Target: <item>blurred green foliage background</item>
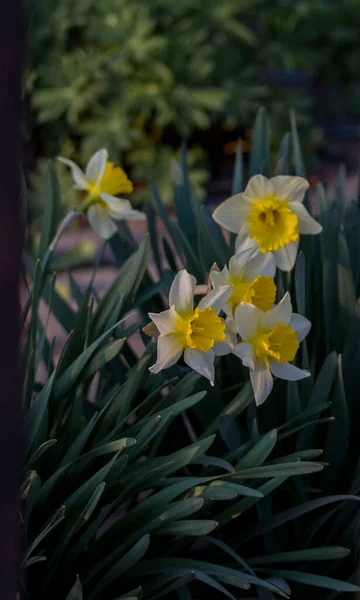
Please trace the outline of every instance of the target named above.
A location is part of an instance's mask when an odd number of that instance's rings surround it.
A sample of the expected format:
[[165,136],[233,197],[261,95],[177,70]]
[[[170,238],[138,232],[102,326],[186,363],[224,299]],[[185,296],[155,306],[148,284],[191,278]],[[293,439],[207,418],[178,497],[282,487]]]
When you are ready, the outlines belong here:
[[[168,175],[182,139],[188,139],[192,182],[199,193],[203,193],[209,170],[207,159],[210,148],[202,136],[200,145],[197,137],[198,131],[219,127],[221,131],[232,132],[234,141],[242,127],[246,129],[260,105],[267,107],[272,115],[273,133],[280,136],[285,130],[290,108],[296,108],[298,124],[311,127],[314,117],[319,126],[358,117],[359,101],[358,67],[360,63],[360,0],[182,0],[178,2],[166,0],[27,0],[28,60],[25,84],[28,167],[42,170],[42,159],[60,154],[68,156],[82,164],[100,147],[107,147],[112,159],[123,163],[137,184],[134,200],[143,201],[149,193],[146,182],[150,174],[154,176],[166,202],[171,201],[171,184]],[[35,179],[35,196],[42,201]]]

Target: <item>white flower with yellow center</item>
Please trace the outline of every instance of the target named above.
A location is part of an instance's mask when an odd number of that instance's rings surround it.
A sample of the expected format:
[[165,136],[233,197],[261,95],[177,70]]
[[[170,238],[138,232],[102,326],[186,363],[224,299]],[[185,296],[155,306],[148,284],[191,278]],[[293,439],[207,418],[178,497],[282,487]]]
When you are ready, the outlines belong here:
[[128,200],[116,197],[117,194],[123,193],[127,194],[133,192],[133,186],[123,170],[119,167],[115,167],[113,163],[108,161],[108,153],[105,148],[95,153],[89,161],[84,173],[74,161],[58,156],[58,160],[71,168],[74,181],[74,188],[88,192],[88,196],[79,209],[86,212],[89,223],[96,233],[105,239],[109,238],[118,230],[114,220],[146,220],[145,214],[132,208]]
[[149,313],[151,319],[160,333],[157,342],[157,362],[149,369],[153,373],[159,373],[162,369],[169,368],[177,362],[184,352],[185,363],[190,367],[210,380],[211,384],[214,385],[214,359],[218,349],[222,354],[222,343],[226,340],[225,323],[218,315],[233,290],[231,286],[219,287],[203,297],[196,308],[194,308],[194,294],[197,280],[185,270],[181,270],[175,277],[170,290],[169,297],[170,309],[157,314]]
[[293,268],[297,254],[300,234],[318,234],[322,231],[322,227],[316,220],[312,218],[303,204],[304,196],[309,184],[304,178],[292,176],[278,176],[268,179],[262,175],[257,175],[251,178],[244,192],[237,194],[220,204],[213,214],[214,220],[222,226],[232,232],[238,234],[236,245],[237,252],[250,247],[258,248],[261,253],[273,252],[277,267],[287,272]]
[[271,253],[261,254],[255,254],[254,248],[249,248],[231,257],[229,263],[229,267],[225,266],[221,272],[213,271],[210,276],[210,280],[214,289],[220,286],[229,285],[233,285],[233,290],[229,299],[222,308],[228,317],[233,318],[235,309],[242,302],[247,302],[264,311],[270,310],[275,302],[276,292],[276,286],[273,279],[276,271],[276,267],[275,260]]
[[232,352],[242,360],[243,365],[250,369],[250,377],[257,406],[262,404],[270,394],[273,386],[273,375],[284,380],[293,381],[299,380],[310,376],[310,372],[298,368],[290,363],[294,358],[299,347],[299,343],[305,338],[311,327],[311,323],[304,317],[293,312],[290,297],[287,292],[280,303],[265,313],[249,303],[241,303],[235,311],[235,320],[242,342],[236,345]]

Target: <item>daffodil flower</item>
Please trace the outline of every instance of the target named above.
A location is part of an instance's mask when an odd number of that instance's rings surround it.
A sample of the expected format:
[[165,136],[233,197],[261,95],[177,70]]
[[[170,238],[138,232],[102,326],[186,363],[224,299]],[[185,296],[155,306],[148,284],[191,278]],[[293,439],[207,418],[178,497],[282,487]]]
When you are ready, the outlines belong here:
[[236,307],[242,302],[246,302],[251,304],[264,311],[270,310],[275,302],[276,290],[276,286],[273,279],[276,271],[276,267],[275,260],[271,253],[261,254],[252,248],[243,251],[230,258],[229,267],[225,266],[221,272],[212,271],[210,275],[210,280],[214,289],[220,286],[233,285],[233,290],[228,301],[224,304],[223,309],[228,317],[233,318]]
[[128,200],[116,197],[117,194],[123,193],[127,194],[133,191],[132,183],[120,167],[115,167],[113,163],[108,161],[108,153],[106,149],[101,149],[91,157],[84,173],[74,161],[58,156],[58,160],[71,168],[73,178],[75,183],[73,188],[88,192],[86,200],[79,206],[78,210],[86,212],[89,223],[96,233],[105,239],[109,238],[118,230],[114,221],[126,219],[131,220],[146,220],[145,214],[132,208]]
[[273,375],[284,380],[294,381],[309,377],[310,373],[291,364],[297,352],[300,342],[307,336],[312,324],[304,317],[293,312],[290,297],[287,292],[281,302],[269,311],[264,312],[255,306],[247,303],[241,303],[235,311],[235,320],[242,342],[236,345],[232,352],[242,360],[243,365],[250,369],[250,377],[257,406],[262,404],[270,394],[273,386]]
[[226,337],[225,330],[225,323],[218,315],[233,290],[231,286],[219,287],[203,297],[196,308],[194,308],[194,294],[197,280],[184,269],[176,275],[172,284],[169,295],[169,309],[158,314],[149,313],[150,318],[156,326],[160,334],[157,340],[157,362],[149,369],[153,373],[158,373],[163,369],[171,367],[179,360],[182,354],[187,365],[208,379],[213,386],[214,382],[214,358],[217,353],[221,354]]
[[214,212],[213,217],[216,222],[233,233],[237,233],[236,252],[251,247],[256,247],[262,253],[273,252],[277,266],[280,270],[288,271],[293,268],[297,254],[300,234],[319,234],[322,230],[321,225],[311,217],[303,203],[305,193],[310,184],[302,177],[288,176],[278,176],[268,179],[262,175],[257,175],[251,178],[244,192],[237,194],[220,204]]

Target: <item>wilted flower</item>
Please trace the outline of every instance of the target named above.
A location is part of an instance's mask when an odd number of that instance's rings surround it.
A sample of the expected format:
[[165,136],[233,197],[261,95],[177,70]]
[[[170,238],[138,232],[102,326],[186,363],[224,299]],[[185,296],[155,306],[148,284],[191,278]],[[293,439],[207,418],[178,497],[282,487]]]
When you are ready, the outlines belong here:
[[270,310],[275,301],[276,291],[276,286],[273,279],[275,275],[276,269],[275,261],[271,253],[262,254],[256,253],[252,247],[243,251],[230,258],[229,267],[225,266],[221,272],[212,271],[210,275],[210,280],[212,285],[215,289],[220,286],[229,285],[233,285],[233,290],[229,299],[224,305],[223,309],[229,318],[233,318],[236,307],[242,302],[247,302],[255,306],[264,311]]
[[262,175],[257,175],[251,178],[244,192],[237,194],[220,204],[214,212],[213,217],[217,223],[230,231],[238,234],[236,245],[237,252],[250,247],[257,247],[261,253],[273,252],[277,267],[287,272],[293,268],[297,254],[300,234],[319,234],[323,227],[312,218],[303,204],[304,195],[310,184],[303,178],[291,176],[278,176],[268,179]]
[[156,373],[175,364],[184,352],[184,360],[187,365],[210,380],[211,384],[214,385],[214,360],[217,350],[222,351],[222,343],[226,340],[225,323],[218,315],[224,304],[232,293],[232,286],[219,287],[213,290],[203,297],[196,308],[194,308],[194,294],[197,280],[184,269],[176,275],[172,284],[169,295],[169,301],[170,309],[157,314],[149,313],[150,318],[156,326],[160,334],[157,340],[157,361],[150,369],[151,373]]
[[85,211],[90,224],[96,233],[105,239],[109,238],[118,230],[114,220],[146,220],[145,214],[137,210],[133,210],[129,201],[125,199],[117,198],[115,194],[130,193],[134,190],[132,184],[123,170],[119,167],[115,167],[113,163],[108,161],[108,153],[105,148],[95,153],[89,161],[84,173],[74,161],[58,156],[58,160],[71,168],[76,189],[88,192],[87,197],[78,210]]
[[242,361],[243,365],[250,369],[250,377],[257,406],[262,404],[270,394],[273,386],[273,375],[285,380],[294,381],[310,376],[310,372],[298,368],[290,363],[294,358],[299,347],[299,343],[304,339],[310,330],[311,324],[305,317],[292,312],[292,307],[289,293],[286,293],[280,303],[267,312],[260,311],[257,307],[247,303],[241,303],[235,311],[235,320],[238,332],[243,341],[236,345],[233,351]]

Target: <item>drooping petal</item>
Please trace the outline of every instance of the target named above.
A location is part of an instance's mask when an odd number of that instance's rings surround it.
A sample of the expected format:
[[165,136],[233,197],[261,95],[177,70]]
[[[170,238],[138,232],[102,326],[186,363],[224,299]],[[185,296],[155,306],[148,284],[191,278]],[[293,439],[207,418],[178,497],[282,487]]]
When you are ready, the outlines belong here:
[[169,302],[170,306],[174,306],[177,313],[181,315],[189,315],[193,310],[193,301],[196,284],[196,280],[194,276],[190,274],[184,269],[179,271],[175,277],[171,286],[169,294]]
[[128,211],[132,209],[131,204],[128,200],[115,197],[101,191],[100,195],[101,199],[107,204],[108,212],[112,218],[117,219],[122,218],[123,211]]
[[238,331],[241,337],[245,341],[255,334],[262,318],[264,314],[262,311],[253,305],[247,303],[241,302],[238,306],[235,311],[235,320],[237,325]]
[[231,286],[222,286],[216,288],[212,290],[202,298],[198,305],[200,309],[204,309],[210,307],[214,308],[217,314],[221,311],[231,295],[233,287]]
[[105,149],[101,149],[94,154],[90,159],[87,165],[85,174],[87,180],[98,186],[99,185],[104,174],[105,169],[108,157],[108,151]]
[[[115,198],[112,202],[107,201],[106,204],[108,211],[112,218],[118,221],[146,221],[146,214],[138,210],[134,210],[131,206],[129,200],[125,200],[122,198]],[[101,198],[106,195],[102,192],[100,195]]]
[[294,330],[298,332],[298,339],[300,342],[303,341],[308,334],[311,328],[311,322],[303,316],[297,313],[293,313],[290,319],[289,324]]
[[301,177],[293,176],[287,176],[279,175],[281,176],[276,176],[271,179],[273,185],[274,191],[274,195],[289,202],[289,203],[296,202],[303,202],[304,197],[306,192],[309,187],[309,184],[307,180]]
[[230,258],[229,264],[229,268],[230,274],[234,277],[241,277],[245,268],[246,268],[249,262],[256,252],[256,250],[254,247],[250,247],[239,252],[234,255]]
[[273,308],[265,313],[262,313],[261,323],[261,327],[265,330],[272,330],[277,323],[289,324],[290,319],[292,314],[292,307],[291,300],[289,292],[287,292],[279,303]]
[[250,179],[244,192],[245,197],[254,201],[262,199],[268,195],[272,194],[273,190],[272,179],[270,180],[264,176],[260,174],[254,176]]
[[149,313],[149,317],[155,324],[161,335],[162,334],[168,334],[174,332],[178,323],[179,318],[173,306],[171,308],[160,313]]
[[162,335],[158,338],[157,345],[157,360],[155,364],[149,369],[152,373],[159,373],[163,369],[168,368],[174,365],[179,359],[183,351],[183,346],[178,336],[173,334],[168,334],[166,335]]
[[254,394],[256,405],[259,406],[265,401],[271,392],[273,387],[273,379],[270,370],[266,364],[260,361],[256,361],[255,368],[250,370],[250,378]]
[[237,355],[242,361],[243,365],[251,369],[254,369],[254,364],[255,356],[253,347],[250,343],[246,342],[241,342],[234,347],[233,354]]
[[230,279],[229,272],[227,266],[225,266],[220,272],[214,271],[210,274],[210,280],[214,288],[215,287],[229,285]]
[[73,161],[69,159],[62,157],[58,157],[57,160],[62,163],[71,168],[73,178],[78,189],[83,190],[87,189],[87,181],[85,175],[78,165]]
[[276,264],[275,259],[272,253],[261,253],[251,258],[245,268],[244,275],[244,281],[251,281],[259,275],[264,276],[268,276],[274,278],[276,271]]
[[234,233],[238,233],[246,220],[250,210],[250,203],[245,199],[243,194],[240,193],[226,200],[217,207],[213,213],[214,220],[220,225],[226,229]]
[[274,359],[270,359],[270,366],[271,372],[277,377],[289,381],[295,381],[303,379],[308,377],[311,375],[309,371],[301,369],[295,366],[288,362],[280,362]]
[[274,252],[275,261],[278,268],[283,271],[291,271],[294,266],[297,257],[299,242],[299,238],[297,241],[291,242],[285,246],[275,251]]
[[98,235],[104,239],[108,239],[117,232],[117,227],[110,217],[108,213],[107,208],[99,203],[90,206],[87,212],[87,217],[91,227]]
[[185,350],[184,357],[185,363],[191,368],[208,379],[210,380],[211,385],[214,385],[214,380],[215,376],[214,371],[214,362],[215,354],[212,349],[207,352],[187,347]]
[[322,227],[309,213],[305,207],[301,202],[291,202],[291,210],[297,215],[299,223],[298,223],[300,234],[304,234],[315,235],[321,233]]

